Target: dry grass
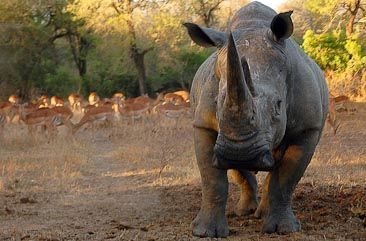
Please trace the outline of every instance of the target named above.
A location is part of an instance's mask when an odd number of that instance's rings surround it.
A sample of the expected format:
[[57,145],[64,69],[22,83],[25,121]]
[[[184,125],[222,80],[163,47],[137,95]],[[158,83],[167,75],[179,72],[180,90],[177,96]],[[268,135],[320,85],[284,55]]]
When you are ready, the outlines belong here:
[[[97,125],[94,129],[87,128],[78,132],[74,138],[68,136],[66,130],[62,130],[56,139],[49,141],[41,135],[29,137],[26,129],[15,125],[6,127],[0,150],[0,240],[181,240],[197,240],[191,236],[189,224],[199,210],[200,200],[199,172],[195,163],[191,119],[185,118],[178,120],[149,118],[132,122],[125,120],[115,123]],[[366,220],[366,150],[364,142],[366,138],[366,104],[356,104],[358,111],[352,114],[343,113],[340,117],[342,122],[338,135],[333,137],[332,131],[327,127],[312,162],[297,189],[294,198],[294,208],[303,225],[303,232],[284,236],[260,234],[261,221],[253,218],[241,218],[231,215],[238,197],[238,189],[230,184],[230,194],[228,202],[228,216],[232,234],[229,240],[365,240],[366,234],[364,219]],[[261,173],[257,176],[262,180],[265,173]]]
[[330,93],[336,96],[339,95],[346,95],[350,97],[354,101],[358,102],[362,102],[366,101],[366,72],[365,70],[355,74],[351,74],[346,72],[338,73],[330,71],[325,71],[325,75]]
[[29,136],[26,130],[18,127],[20,126],[9,126],[6,131],[6,137],[3,141],[2,147],[0,151],[0,173],[4,183],[5,189],[12,190],[35,190],[39,191],[46,190],[53,190],[56,192],[69,189],[73,184],[75,180],[81,176],[80,170],[87,162],[87,158],[84,152],[82,144],[74,141],[65,141],[64,136],[51,141],[39,134],[33,137]]

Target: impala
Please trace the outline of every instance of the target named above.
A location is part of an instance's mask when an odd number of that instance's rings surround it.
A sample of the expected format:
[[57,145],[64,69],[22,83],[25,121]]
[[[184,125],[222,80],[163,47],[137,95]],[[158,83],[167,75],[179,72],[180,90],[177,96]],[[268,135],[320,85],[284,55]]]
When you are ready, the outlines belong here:
[[48,108],[30,109],[32,108],[25,109],[23,105],[20,108],[20,118],[28,127],[29,132],[32,134],[37,127],[40,126],[44,128],[48,133],[51,137],[58,133],[57,132],[57,126],[61,125],[62,123],[61,117],[52,109]]
[[331,94],[329,99],[331,103],[332,101],[334,105],[334,110],[339,112],[344,111],[348,111],[347,104],[349,101],[349,97],[344,95],[334,96],[332,95]]
[[8,101],[12,104],[19,104],[20,100],[20,98],[16,95],[10,95],[8,99]]
[[180,90],[182,91],[175,91],[174,94],[181,96],[185,102],[189,102],[189,92],[184,90]]
[[100,101],[100,98],[96,92],[91,92],[88,98],[89,104],[91,105],[98,106]]
[[164,95],[164,100],[165,102],[169,102],[174,104],[178,102],[185,102],[184,98],[181,96],[174,93],[168,93]]
[[346,106],[349,100],[349,97],[344,95],[337,96],[331,95],[330,94],[329,101],[329,112],[327,118],[327,122],[331,127],[333,130],[334,135],[336,134],[338,129],[339,129],[341,123],[339,119],[337,119],[337,115],[336,112],[344,111],[348,111],[348,109]]
[[5,118],[7,121],[8,122],[12,122],[14,119],[19,113],[19,108],[18,104],[13,104],[10,102],[5,102],[0,104],[0,110],[5,117]]
[[182,116],[188,113],[190,109],[188,105],[188,107],[185,105],[174,105],[173,103],[169,102],[168,103],[160,104],[154,107],[153,112],[159,114],[159,115],[163,115],[170,118],[177,118]]
[[340,125],[340,121],[337,119],[336,115],[335,102],[334,98],[329,98],[329,110],[327,118],[327,122],[331,127],[333,130],[334,135],[336,135],[338,129]]
[[3,135],[3,132],[6,121],[6,116],[0,109],[0,139]]
[[51,106],[50,105],[49,97],[46,95],[42,95],[42,96],[38,98],[37,102],[39,106],[39,108],[43,108]]
[[81,120],[77,124],[73,126],[73,133],[76,133],[79,129],[81,127],[85,124],[87,123],[91,123],[96,121],[100,121],[111,120],[119,116],[118,105],[114,104],[111,106],[112,105],[99,106],[92,108],[90,108],[88,112],[85,113]]
[[52,107],[59,106],[63,106],[64,104],[64,100],[61,98],[57,96],[52,96],[50,100],[50,106]]
[[123,101],[125,100],[125,95],[123,93],[119,92],[118,92],[113,95],[111,100],[115,103],[119,104]]
[[83,104],[82,111],[84,114],[88,112],[92,109],[96,107],[108,106],[108,107],[112,108],[113,103],[114,104],[119,104],[117,103],[116,103],[110,99],[107,98],[103,99],[103,101],[99,101],[97,105],[93,105],[86,103],[85,104],[84,106]]
[[1,110],[0,113],[0,126],[3,126],[5,124],[6,120],[6,116]]
[[123,104],[127,104],[138,103],[143,105],[148,106],[151,108],[152,108],[157,105],[163,100],[164,96],[161,92],[156,99],[153,99],[149,97],[146,95],[141,96],[134,98],[126,99],[123,103]]
[[122,116],[125,116],[133,118],[139,118],[148,113],[151,107],[149,106],[151,105],[139,103],[138,102],[136,103],[122,103],[119,107],[119,111]]
[[73,112],[74,111],[81,111],[81,107],[82,99],[80,95],[73,93],[71,93],[68,97],[69,104]]
[[61,123],[58,125],[64,125],[69,129],[70,133],[72,133],[74,125],[73,124],[71,121],[72,115],[73,117],[73,112],[68,107],[64,106],[57,106],[50,109],[53,111],[60,117]]

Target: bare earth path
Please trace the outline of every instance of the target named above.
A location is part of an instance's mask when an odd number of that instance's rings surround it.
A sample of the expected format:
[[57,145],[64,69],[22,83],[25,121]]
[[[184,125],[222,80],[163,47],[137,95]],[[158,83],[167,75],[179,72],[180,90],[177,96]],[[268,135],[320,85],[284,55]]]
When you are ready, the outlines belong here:
[[[32,139],[27,136],[26,130],[16,126],[8,127],[5,131],[12,134],[4,137],[0,151],[0,240],[210,240],[194,238],[191,234],[190,223],[199,209],[200,201],[199,176],[194,157],[191,124],[189,119],[178,121],[139,121],[133,125],[125,122],[92,130],[82,130],[73,140],[62,132],[56,140],[49,142],[39,137]],[[229,240],[366,240],[366,108],[365,104],[357,106],[358,113],[341,114],[342,125],[338,136],[334,137],[327,128],[313,161],[297,189],[294,198],[294,207],[296,215],[300,218],[303,230],[299,233],[284,236],[272,235],[263,235],[260,231],[262,221],[252,217],[237,217],[232,214],[238,195],[236,187],[231,184],[227,212],[231,233]],[[258,174],[259,179],[263,180],[264,174]]]

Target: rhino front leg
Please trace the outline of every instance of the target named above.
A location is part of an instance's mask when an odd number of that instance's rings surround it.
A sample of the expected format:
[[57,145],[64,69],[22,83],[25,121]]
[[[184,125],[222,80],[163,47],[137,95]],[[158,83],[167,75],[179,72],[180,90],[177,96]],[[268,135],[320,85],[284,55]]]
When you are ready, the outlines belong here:
[[290,142],[279,167],[273,171],[272,171],[269,179],[268,194],[268,213],[264,219],[263,232],[268,233],[272,233],[276,232],[282,234],[299,231],[301,226],[294,214],[291,206],[292,196],[294,190],[297,184],[303,175],[312,157],[319,139],[320,133],[319,131],[311,130],[312,131],[307,131],[295,141]]
[[229,170],[229,174],[232,178],[234,182],[240,189],[240,198],[237,204],[235,211],[236,215],[241,216],[248,215],[252,213],[257,209],[258,203],[258,192],[257,181],[254,173],[246,170]]
[[227,237],[229,234],[229,230],[225,213],[226,202],[227,202],[228,187],[227,170],[220,170],[212,167],[213,149],[216,139],[217,134],[208,130],[198,128],[194,128],[194,133],[195,149],[197,161],[201,176],[202,186],[202,199],[201,208],[198,214],[192,223],[193,235],[201,237]]

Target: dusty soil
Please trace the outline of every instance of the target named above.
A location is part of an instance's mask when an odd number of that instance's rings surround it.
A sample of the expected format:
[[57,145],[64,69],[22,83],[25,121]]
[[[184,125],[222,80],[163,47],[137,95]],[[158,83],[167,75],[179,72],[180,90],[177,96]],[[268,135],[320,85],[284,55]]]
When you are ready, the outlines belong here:
[[[1,141],[0,158],[0,240],[199,240],[191,235],[190,223],[199,210],[201,194],[199,176],[194,157],[191,122],[188,118],[176,122],[172,120],[142,120],[131,123],[127,121],[95,127],[78,132],[74,139],[62,131],[54,141],[45,140],[41,133],[38,137],[29,137],[25,128],[16,125],[7,127]],[[342,124],[336,137],[327,127],[311,164],[297,188],[293,200],[295,213],[302,223],[302,232],[283,236],[275,235],[265,235],[260,232],[262,221],[252,217],[238,217],[233,214],[235,202],[238,198],[238,189],[231,183],[227,211],[231,234],[228,240],[366,240],[366,104],[356,104],[357,112],[339,114]],[[261,181],[265,174],[261,173],[257,175]]]

